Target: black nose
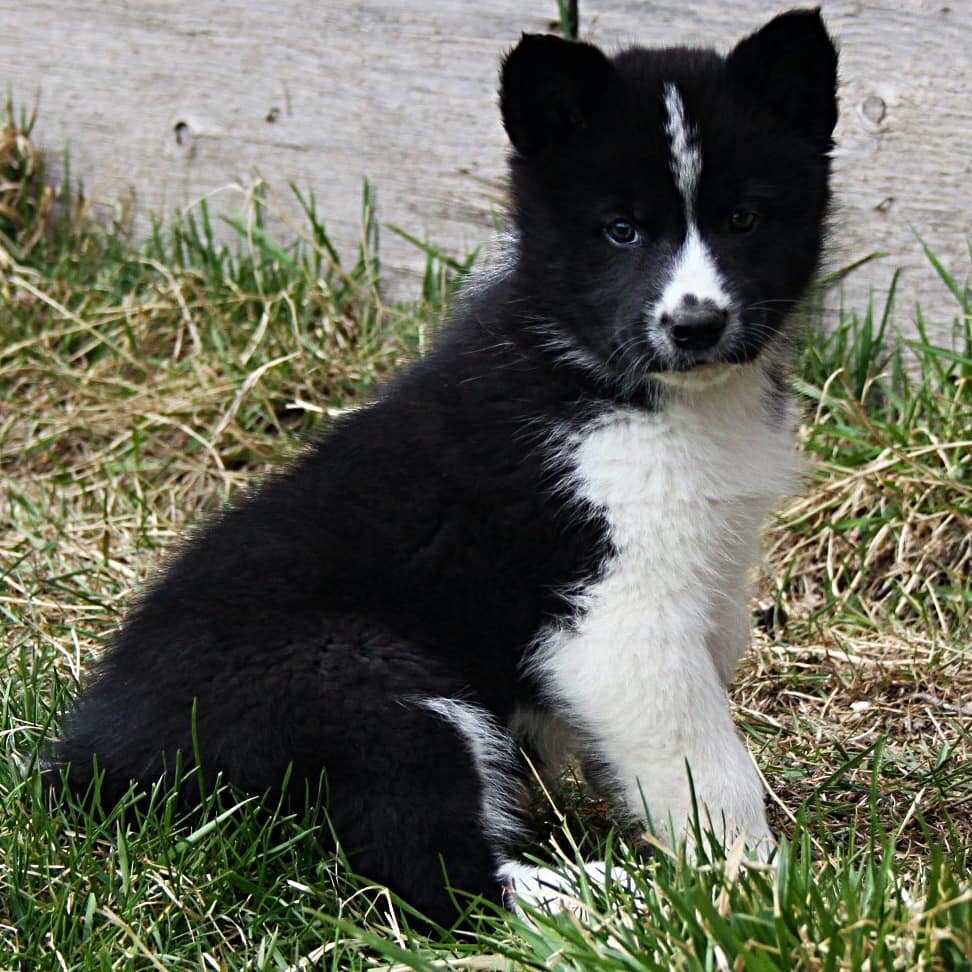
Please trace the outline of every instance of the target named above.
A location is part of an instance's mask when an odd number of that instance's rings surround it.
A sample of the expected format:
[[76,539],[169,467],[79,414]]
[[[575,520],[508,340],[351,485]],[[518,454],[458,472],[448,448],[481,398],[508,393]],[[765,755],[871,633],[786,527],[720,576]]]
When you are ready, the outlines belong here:
[[728,316],[727,312],[707,303],[689,302],[685,300],[674,313],[666,313],[662,315],[661,322],[669,331],[673,341],[680,350],[701,351],[709,349],[717,344],[725,328]]

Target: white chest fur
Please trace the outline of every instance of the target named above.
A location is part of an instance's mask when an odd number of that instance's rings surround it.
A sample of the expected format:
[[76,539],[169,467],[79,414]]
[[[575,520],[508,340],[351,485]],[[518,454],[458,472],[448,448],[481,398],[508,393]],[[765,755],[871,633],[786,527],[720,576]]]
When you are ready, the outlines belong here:
[[536,649],[532,665],[555,704],[594,746],[595,756],[610,768],[623,802],[633,815],[647,809],[655,825],[680,833],[692,808],[685,765],[688,760],[696,791],[717,824],[722,815],[734,830],[765,833],[761,788],[747,752],[735,736],[724,687],[749,639],[748,575],[759,554],[759,528],[771,504],[792,488],[799,466],[793,449],[792,422],[772,415],[763,373],[755,367],[738,368],[723,382],[694,390],[675,388],[659,412],[648,414],[619,408],[570,441],[570,488],[605,517],[614,549],[597,580],[576,596],[577,622],[547,632]]

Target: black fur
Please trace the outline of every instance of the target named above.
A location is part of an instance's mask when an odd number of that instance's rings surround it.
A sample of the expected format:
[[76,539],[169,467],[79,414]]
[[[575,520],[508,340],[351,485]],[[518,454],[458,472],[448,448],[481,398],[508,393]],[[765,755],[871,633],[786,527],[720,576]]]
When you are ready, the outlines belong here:
[[[607,550],[604,523],[576,507],[546,446],[555,430],[577,429],[619,401],[647,409],[663,407],[664,392],[652,375],[692,364],[664,359],[642,338],[644,308],[659,296],[661,274],[687,232],[663,134],[662,83],[676,81],[700,138],[704,162],[697,213],[748,326],[722,360],[751,361],[773,342],[817,266],[828,197],[829,139],[834,119],[835,55],[815,12],[781,17],[739,46],[728,60],[708,51],[632,49],[609,60],[593,46],[526,36],[503,64],[501,107],[512,144],[511,183],[517,242],[512,267],[471,291],[431,352],[387,385],[376,402],[332,424],[304,458],[203,528],[135,605],[72,711],[51,756],[81,793],[91,782],[93,756],[104,773],[103,800],[117,800],[133,780],[146,787],[192,753],[194,731],[203,772],[258,793],[279,787],[289,767],[295,793],[326,775],[332,825],[355,868],[389,886],[437,921],[448,922],[456,911],[444,883],[500,901],[495,874],[501,850],[485,838],[480,815],[484,786],[456,729],[413,703],[417,697],[451,697],[472,700],[504,724],[518,705],[537,701],[537,689],[523,673],[522,660],[541,629],[569,613],[568,592],[595,576]],[[633,221],[644,233],[644,245],[622,250],[605,238],[604,226],[617,216]],[[751,234],[732,234],[728,214],[741,204],[759,209],[761,223]]]

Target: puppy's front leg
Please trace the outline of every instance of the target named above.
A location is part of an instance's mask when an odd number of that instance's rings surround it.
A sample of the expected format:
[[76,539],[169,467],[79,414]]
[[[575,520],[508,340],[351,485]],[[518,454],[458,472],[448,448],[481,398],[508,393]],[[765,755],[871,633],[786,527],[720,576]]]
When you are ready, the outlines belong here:
[[692,667],[688,681],[669,680],[664,672],[656,672],[656,689],[645,683],[640,719],[633,720],[626,733],[607,722],[603,738],[606,762],[613,766],[620,798],[631,816],[647,816],[653,831],[676,842],[685,838],[693,840],[693,818],[697,809],[702,830],[710,829],[725,846],[744,834],[747,843],[764,853],[773,842],[764,811],[764,788],[751,756],[739,737],[731,718],[728,699],[720,676],[706,652]]
[[562,633],[545,651],[541,669],[565,707],[569,717],[589,739],[595,763],[602,765],[606,781],[631,817],[647,817],[656,833],[676,841],[691,835],[694,794],[703,828],[711,828],[721,841],[730,842],[743,832],[749,843],[769,848],[771,837],[764,813],[762,784],[751,757],[732,724],[724,679],[714,660],[703,614],[686,609],[684,601],[679,610],[663,606],[648,617],[601,609],[594,603],[573,631]]

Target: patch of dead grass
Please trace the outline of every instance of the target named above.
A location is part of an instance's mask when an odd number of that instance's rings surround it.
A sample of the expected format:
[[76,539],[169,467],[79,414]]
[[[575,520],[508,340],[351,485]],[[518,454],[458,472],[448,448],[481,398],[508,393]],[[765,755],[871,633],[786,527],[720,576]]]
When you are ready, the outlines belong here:
[[958,441],[929,445],[889,445],[877,457],[854,469],[833,465],[822,467],[812,488],[789,506],[771,535],[770,559],[778,568],[792,611],[807,614],[825,605],[838,614],[852,605],[876,627],[898,620],[930,626],[947,634],[965,626],[972,596],[972,483],[956,474],[954,457],[972,448],[972,441]]
[[931,833],[957,854],[972,845],[972,677],[965,645],[907,632],[844,630],[835,626],[822,635],[779,640],[758,631],[754,649],[742,662],[733,693],[737,709],[753,740],[775,801],[770,813],[781,833],[789,831],[793,809],[804,804],[835,833],[870,830],[876,802],[879,825],[897,836],[898,850],[905,858],[926,856]]

